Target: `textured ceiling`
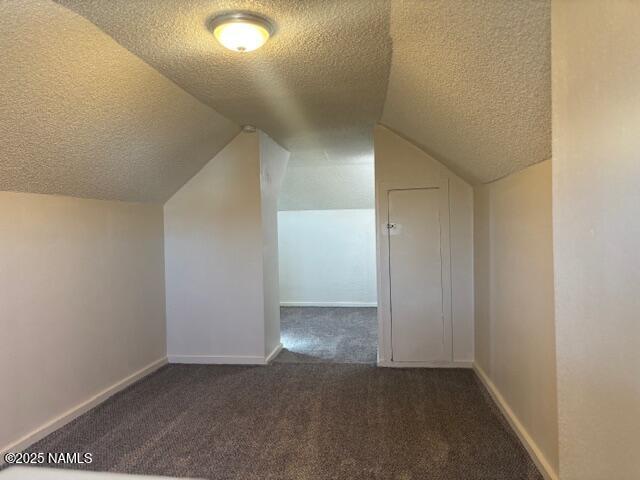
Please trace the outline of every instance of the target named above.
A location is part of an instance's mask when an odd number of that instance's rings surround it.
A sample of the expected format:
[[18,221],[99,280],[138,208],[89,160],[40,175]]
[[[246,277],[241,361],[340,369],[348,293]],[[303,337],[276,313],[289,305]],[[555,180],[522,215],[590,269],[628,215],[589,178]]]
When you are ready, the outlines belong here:
[[[257,125],[294,154],[303,155],[307,152],[327,151],[329,156],[342,157],[370,149],[370,130],[381,116],[386,90],[391,54],[391,43],[388,35],[389,7],[388,0],[129,0],[56,0],[86,17],[123,45],[199,99],[236,123]],[[206,24],[215,14],[229,10],[250,10],[261,14],[275,21],[277,33],[261,50],[242,54],[226,50],[216,43]]]
[[292,157],[289,163],[282,188],[279,197],[279,210],[322,210],[345,209],[374,209],[374,171],[373,148],[368,154],[337,160],[322,158],[315,160],[307,158],[300,159]]
[[[550,0],[56,0],[0,0],[0,190],[17,190],[125,200],[164,201],[207,162],[246,123],[260,127],[292,152],[291,164],[300,163],[299,180],[290,180],[298,207],[304,203],[305,184],[319,192],[335,187],[314,182],[311,171],[321,162],[329,166],[371,154],[371,127],[379,121],[407,138],[471,182],[490,181],[550,157]],[[277,33],[262,49],[240,56],[217,45],[206,25],[213,14],[233,9],[256,11],[276,21]],[[338,175],[327,168],[322,175],[336,175],[338,184],[352,174]]]
[[132,201],[162,201],[168,198],[209,160],[238,132],[238,127],[197,100],[122,47],[85,19],[48,0],[0,0],[0,51],[3,57],[0,72],[0,190],[24,191]]
[[466,179],[473,182],[488,182],[551,157],[550,18],[550,0],[400,0],[391,2],[391,34],[393,41],[393,59],[382,123],[412,141]]

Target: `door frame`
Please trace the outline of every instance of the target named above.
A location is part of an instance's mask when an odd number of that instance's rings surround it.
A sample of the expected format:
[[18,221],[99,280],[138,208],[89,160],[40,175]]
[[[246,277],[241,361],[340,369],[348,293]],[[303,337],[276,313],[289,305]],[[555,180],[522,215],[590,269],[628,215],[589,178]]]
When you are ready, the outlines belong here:
[[[445,177],[439,177],[429,181],[422,181],[395,183],[383,182],[376,182],[376,238],[378,309],[378,366],[395,367],[459,367],[460,365],[453,362],[452,288],[451,281],[450,203],[449,192],[449,180]],[[389,237],[387,228],[389,207],[389,192],[395,190],[425,189],[440,189],[441,246],[442,250],[442,273],[444,328],[445,342],[449,347],[449,360],[438,362],[400,362],[392,360],[392,328],[389,260]]]

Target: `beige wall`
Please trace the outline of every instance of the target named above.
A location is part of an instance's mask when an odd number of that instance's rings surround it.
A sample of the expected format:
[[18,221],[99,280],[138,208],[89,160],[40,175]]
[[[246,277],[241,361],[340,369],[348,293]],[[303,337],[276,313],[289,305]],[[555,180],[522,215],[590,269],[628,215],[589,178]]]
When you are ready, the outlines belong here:
[[164,206],[165,232],[165,257],[168,353],[170,361],[221,363],[239,361],[244,358],[249,363],[255,363],[264,358],[264,346],[261,209],[260,175],[258,134],[240,133],[197,174],[178,191]]
[[[450,214],[452,306],[453,338],[453,360],[457,362],[472,362],[474,345],[473,290],[473,191],[471,186],[420,149],[383,126],[376,126],[374,132],[375,162],[375,178],[377,190],[381,184],[401,188],[419,183],[427,184],[440,179],[448,180],[449,186]],[[378,303],[380,309],[388,309],[388,277],[378,272]],[[384,221],[380,214],[381,208],[379,191],[377,192],[378,224],[378,248],[379,258],[381,253],[380,226]],[[384,344],[389,343],[384,330],[380,335]],[[390,352],[381,352],[388,358]]]
[[560,475],[563,480],[640,479],[640,318],[640,116],[640,2],[585,0],[580,2],[554,1],[552,15],[553,57],[553,131],[554,235],[557,351],[560,437]]
[[558,459],[553,274],[552,220],[551,215],[551,161],[549,160],[492,183],[476,187],[474,196],[476,337],[475,356],[476,366],[489,381],[520,424],[536,452],[553,475],[557,472]]
[[259,135],[260,157],[260,177],[263,244],[263,279],[265,334],[265,354],[268,355],[280,347],[280,308],[279,275],[278,226],[278,201],[290,154],[262,131]]
[[0,192],[0,289],[0,444],[1,451],[125,378],[165,357],[165,335],[162,207],[154,205],[90,200],[46,195]]
[[277,258],[267,258],[277,247],[277,194],[288,154],[262,133],[240,133],[194,177],[177,192],[164,206],[165,232],[165,254],[168,354],[170,362],[201,363],[238,363],[261,364],[269,354],[265,348],[279,345],[279,313],[275,310],[279,303],[277,283]]

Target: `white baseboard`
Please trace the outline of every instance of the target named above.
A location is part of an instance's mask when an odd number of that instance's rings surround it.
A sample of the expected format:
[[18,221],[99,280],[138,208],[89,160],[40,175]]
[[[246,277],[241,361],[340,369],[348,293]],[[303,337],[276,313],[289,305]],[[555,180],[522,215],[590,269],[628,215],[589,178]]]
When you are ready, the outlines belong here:
[[246,356],[224,355],[192,355],[168,354],[168,362],[171,364],[200,364],[223,365],[266,365],[278,354],[283,347],[280,343],[272,352],[265,356]]
[[288,302],[280,302],[280,307],[377,307],[377,302],[292,302],[286,301]]
[[265,365],[265,357],[261,356],[243,356],[221,355],[172,355],[168,355],[168,362],[171,364],[202,364],[225,365]]
[[273,350],[270,354],[268,354],[265,360],[265,364],[269,364],[282,350],[283,348],[283,344],[279,343]]
[[467,361],[439,362],[414,362],[392,361],[381,359],[379,359],[377,363],[378,367],[395,368],[464,368],[469,369],[473,367],[473,362]]
[[4,453],[9,452],[17,452],[21,451],[90,410],[133,383],[146,376],[163,366],[167,363],[167,358],[165,357],[157,360],[119,381],[46,423],[42,425],[16,441],[0,448],[0,465],[3,464]]
[[473,368],[478,377],[513,429],[538,469],[546,480],[558,480],[558,476],[536,443],[519,420],[497,388],[484,371],[479,365],[474,364]]

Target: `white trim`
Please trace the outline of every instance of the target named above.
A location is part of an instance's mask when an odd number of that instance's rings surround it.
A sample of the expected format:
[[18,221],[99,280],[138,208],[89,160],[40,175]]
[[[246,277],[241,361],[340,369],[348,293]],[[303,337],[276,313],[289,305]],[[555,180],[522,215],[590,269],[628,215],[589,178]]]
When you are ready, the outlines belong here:
[[172,354],[168,355],[168,362],[171,364],[201,364],[224,365],[267,365],[278,355],[283,348],[282,343],[279,343],[267,356],[245,356],[223,355],[176,355]]
[[283,344],[279,343],[265,359],[265,364],[269,364],[282,350],[283,348]]
[[536,443],[519,420],[502,395],[481,367],[477,363],[473,363],[473,368],[478,377],[513,429],[538,469],[546,480],[558,480],[558,476]]
[[469,361],[438,362],[413,362],[391,361],[380,359],[377,363],[378,367],[399,368],[462,368],[469,369],[473,368],[473,362]]
[[163,366],[167,363],[167,358],[164,357],[157,360],[110,386],[100,392],[32,431],[18,440],[0,449],[0,466],[4,463],[3,459],[6,452],[15,452],[22,451],[51,433],[67,424],[76,418],[90,410],[125,388]]
[[280,302],[280,307],[377,307],[377,302],[344,302],[340,301],[334,302],[297,302],[284,301]]
[[168,355],[168,362],[171,364],[195,364],[234,365],[265,365],[266,363],[265,356],[245,356],[223,355]]
[[403,189],[418,189],[437,188],[441,190],[440,203],[439,209],[441,214],[442,279],[443,297],[443,311],[445,323],[444,342],[446,349],[446,353],[440,361],[428,362],[393,362],[389,360],[377,364],[381,366],[420,367],[435,368],[443,367],[448,368],[471,368],[472,362],[462,363],[453,360],[454,351],[453,340],[453,323],[451,257],[451,237],[449,189],[449,180],[447,176],[442,174],[435,174],[432,179],[402,182],[376,182],[376,245],[378,308],[378,347],[379,355],[387,359],[393,358],[391,300],[389,269],[389,234],[386,226],[389,221],[388,217],[389,191]]

